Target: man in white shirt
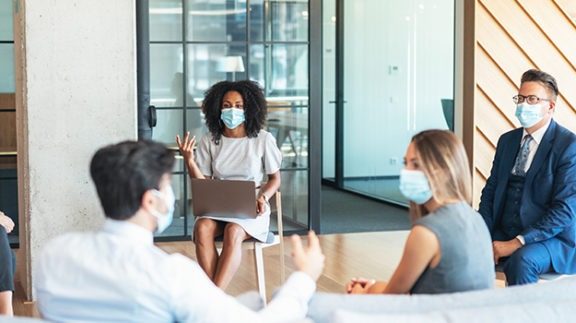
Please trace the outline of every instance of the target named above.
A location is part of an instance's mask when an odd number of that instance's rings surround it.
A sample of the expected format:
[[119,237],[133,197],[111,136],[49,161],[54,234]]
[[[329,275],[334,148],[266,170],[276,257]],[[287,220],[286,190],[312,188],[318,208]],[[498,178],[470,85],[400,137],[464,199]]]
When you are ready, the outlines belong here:
[[292,236],[293,251],[292,256],[297,270],[279,290],[266,308],[258,312],[249,309],[214,285],[197,263],[179,254],[170,255],[153,245],[153,231],[163,231],[171,223],[175,200],[171,185],[171,172],[174,162],[174,154],[161,144],[148,141],[127,141],[100,149],[93,157],[90,169],[107,220],[98,232],[71,233],[58,237],[46,245],[37,262],[36,271],[36,287],[39,311],[45,319],[62,322],[70,321],[197,322],[271,322],[296,320],[305,317],[308,302],[315,289],[315,282],[323,270],[324,258],[314,232],[309,232],[309,246],[304,248],[299,237]]

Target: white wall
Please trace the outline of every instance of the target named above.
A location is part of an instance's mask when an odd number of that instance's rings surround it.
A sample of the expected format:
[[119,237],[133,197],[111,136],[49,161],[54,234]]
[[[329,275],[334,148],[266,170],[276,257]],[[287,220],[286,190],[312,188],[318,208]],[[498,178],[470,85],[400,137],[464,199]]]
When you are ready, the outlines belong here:
[[453,98],[453,0],[390,1],[374,0],[345,1],[345,98],[347,102],[344,107],[344,177],[383,176],[398,174],[407,145],[414,134],[424,129],[435,128],[448,129],[442,111],[440,98]]
[[26,180],[29,188],[29,219],[31,262],[32,267],[40,249],[50,238],[69,231],[95,229],[103,222],[104,217],[89,172],[89,163],[94,152],[104,145],[128,139],[135,139],[137,135],[136,100],[135,2],[131,0],[43,0],[39,1],[26,1],[25,16],[26,22],[25,37],[26,65],[25,76],[27,121],[27,149],[29,172]]

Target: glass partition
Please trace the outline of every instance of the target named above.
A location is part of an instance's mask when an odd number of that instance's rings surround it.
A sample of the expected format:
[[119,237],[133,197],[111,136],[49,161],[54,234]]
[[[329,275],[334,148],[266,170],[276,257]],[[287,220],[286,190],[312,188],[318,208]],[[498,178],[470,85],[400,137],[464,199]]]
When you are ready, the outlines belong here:
[[[269,106],[267,129],[274,135],[283,154],[283,160],[281,172],[282,182],[283,214],[286,218],[285,229],[289,231],[308,227],[308,90],[308,1],[296,0],[285,1],[269,0],[224,0],[218,1],[196,0],[150,0],[149,18],[150,26],[150,82],[151,104],[157,107],[158,124],[153,130],[153,138],[175,148],[175,136],[189,131],[199,139],[207,132],[201,107],[205,91],[214,83],[224,80],[253,79],[263,87]],[[178,199],[174,226],[161,236],[174,238],[189,236],[193,226],[189,180],[180,158],[173,172],[173,185]],[[271,223],[271,229],[276,230],[275,223]]]
[[[398,190],[399,173],[407,146],[413,135],[425,129],[453,129],[454,35],[454,0],[423,0],[419,1],[367,0],[341,1],[325,1],[323,21],[324,31],[324,117],[323,178],[344,189],[398,204],[407,205],[407,201]],[[340,8],[340,21],[336,19],[336,8]]]
[[17,158],[16,133],[15,77],[14,60],[14,43],[13,26],[12,1],[6,0],[0,0],[0,134],[0,210],[12,219],[15,224],[15,228],[9,235],[9,239],[12,246],[16,246],[19,240],[18,201]]

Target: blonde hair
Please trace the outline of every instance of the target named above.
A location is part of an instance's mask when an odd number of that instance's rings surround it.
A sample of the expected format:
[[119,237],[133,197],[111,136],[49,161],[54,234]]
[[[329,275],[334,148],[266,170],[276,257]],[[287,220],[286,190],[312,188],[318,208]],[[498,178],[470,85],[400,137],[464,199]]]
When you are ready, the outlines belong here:
[[[471,205],[471,176],[468,159],[463,144],[452,132],[445,130],[427,130],[419,133],[414,136],[411,141],[414,145],[416,156],[429,183],[434,200],[441,205],[449,204],[464,201]],[[410,216],[412,223],[428,213],[424,206],[410,201]]]

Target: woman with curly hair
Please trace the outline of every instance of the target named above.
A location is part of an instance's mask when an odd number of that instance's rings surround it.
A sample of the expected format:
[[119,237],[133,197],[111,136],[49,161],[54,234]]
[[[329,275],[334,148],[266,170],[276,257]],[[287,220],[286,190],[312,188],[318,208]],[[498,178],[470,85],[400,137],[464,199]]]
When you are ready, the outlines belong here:
[[[246,219],[203,216],[197,217],[194,227],[194,239],[198,263],[214,283],[225,290],[241,263],[241,245],[244,240],[252,237],[261,241],[266,241],[269,229],[270,207],[268,201],[280,187],[280,177],[281,155],[274,137],[268,132],[263,130],[267,113],[267,104],[262,90],[256,82],[244,80],[235,82],[223,81],[215,84],[206,92],[202,107],[209,133],[200,140],[195,158],[192,150],[197,141],[187,133],[183,141],[177,135],[176,140],[189,172],[191,178],[223,180],[237,180],[254,181],[259,190],[256,208],[258,216],[254,219]],[[214,242],[214,238],[223,235],[223,244],[222,253],[218,255]],[[266,174],[267,182],[260,187]]]

